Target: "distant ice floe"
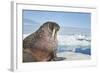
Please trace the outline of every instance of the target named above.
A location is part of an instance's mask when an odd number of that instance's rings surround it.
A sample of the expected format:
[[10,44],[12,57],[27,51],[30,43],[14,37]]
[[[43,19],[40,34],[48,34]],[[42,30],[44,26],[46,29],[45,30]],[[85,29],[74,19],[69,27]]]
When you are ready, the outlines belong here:
[[90,46],[91,44],[91,38],[88,36],[79,35],[75,34],[77,35],[58,35],[58,39],[59,45],[63,45],[74,46],[80,46],[78,45],[85,46]]

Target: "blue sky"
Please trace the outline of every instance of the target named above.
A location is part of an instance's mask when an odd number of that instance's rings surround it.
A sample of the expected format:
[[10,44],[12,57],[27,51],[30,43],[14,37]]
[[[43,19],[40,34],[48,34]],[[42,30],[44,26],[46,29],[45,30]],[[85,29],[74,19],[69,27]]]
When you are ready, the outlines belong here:
[[23,10],[23,27],[24,27],[23,31],[24,33],[28,31],[29,32],[30,30],[30,32],[34,31],[40,27],[38,26],[41,26],[44,22],[49,21],[53,21],[59,24],[61,26],[59,27],[66,28],[64,27],[69,28],[70,27],[74,28],[78,28],[82,29],[80,28],[84,29],[82,28],[89,29],[90,29],[91,25],[91,14],[90,13],[86,13],[72,12],[54,12],[50,11],[52,12],[48,11],[39,11],[27,10]]

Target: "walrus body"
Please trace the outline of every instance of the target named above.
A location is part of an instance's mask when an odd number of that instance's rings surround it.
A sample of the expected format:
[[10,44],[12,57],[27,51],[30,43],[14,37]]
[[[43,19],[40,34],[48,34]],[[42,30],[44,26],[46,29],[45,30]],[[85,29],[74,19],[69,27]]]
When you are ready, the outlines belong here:
[[56,55],[56,50],[58,46],[57,36],[57,32],[60,28],[60,27],[57,23],[53,22],[47,22],[43,24],[38,30],[27,37],[23,40],[23,62],[32,62],[47,61],[51,61],[55,60],[53,61],[60,60],[64,59],[65,58],[60,58],[59,56],[59,59]]

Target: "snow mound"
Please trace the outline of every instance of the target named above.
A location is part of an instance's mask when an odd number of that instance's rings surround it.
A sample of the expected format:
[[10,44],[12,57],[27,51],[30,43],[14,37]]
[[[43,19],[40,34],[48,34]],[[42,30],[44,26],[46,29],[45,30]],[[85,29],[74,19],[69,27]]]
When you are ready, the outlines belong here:
[[31,34],[23,34],[23,39],[30,35]]
[[83,54],[81,53],[69,52],[59,52],[61,53],[57,53],[58,58],[59,57],[63,57],[67,59],[65,60],[86,60],[91,59],[90,55]]

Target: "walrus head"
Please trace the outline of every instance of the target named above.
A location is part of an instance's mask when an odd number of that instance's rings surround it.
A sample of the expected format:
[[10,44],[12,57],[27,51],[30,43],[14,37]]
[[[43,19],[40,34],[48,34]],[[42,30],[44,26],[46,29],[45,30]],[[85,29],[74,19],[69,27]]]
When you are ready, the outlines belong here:
[[[60,27],[56,22],[52,22],[48,21],[49,22],[45,22],[39,29],[39,31],[42,30],[40,31],[47,34],[45,35],[48,35],[50,37],[56,38],[57,34],[58,30],[59,32]],[[44,35],[42,34],[38,33],[41,35]]]

